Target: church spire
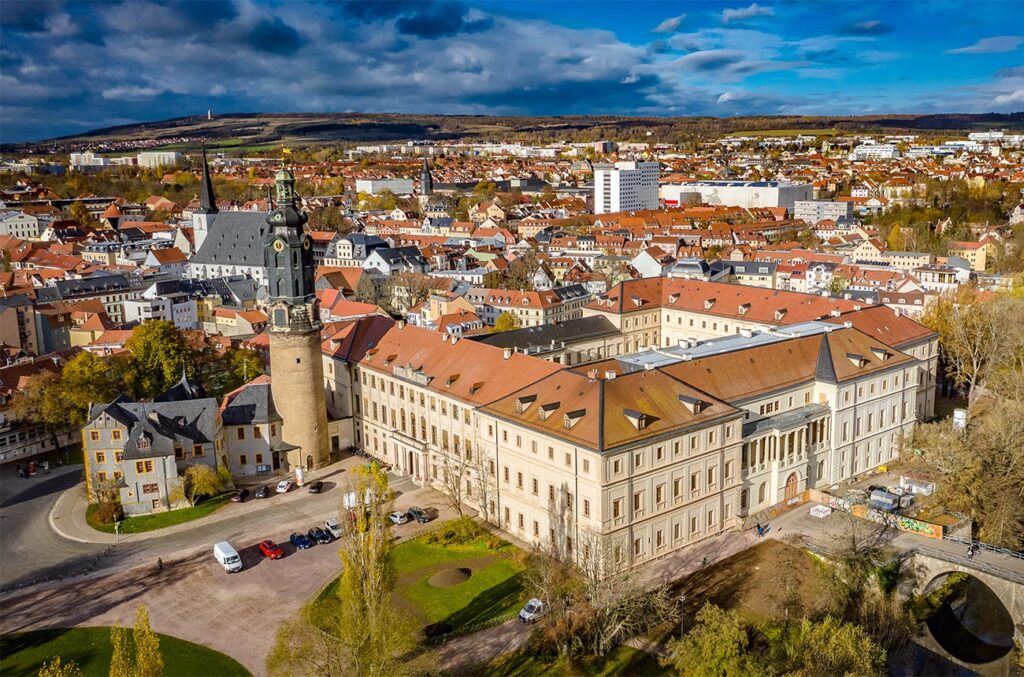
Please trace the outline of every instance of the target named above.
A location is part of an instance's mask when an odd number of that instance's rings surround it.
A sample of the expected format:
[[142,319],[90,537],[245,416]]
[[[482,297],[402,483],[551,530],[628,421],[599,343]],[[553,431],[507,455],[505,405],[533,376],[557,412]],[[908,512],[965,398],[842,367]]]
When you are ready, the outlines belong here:
[[216,213],[219,211],[217,207],[213,189],[212,180],[209,170],[207,159],[205,143],[202,150],[202,173],[200,199],[200,206],[205,213]]
[[421,194],[425,196],[430,196],[432,193],[432,179],[428,160],[425,156],[422,161],[421,178]]

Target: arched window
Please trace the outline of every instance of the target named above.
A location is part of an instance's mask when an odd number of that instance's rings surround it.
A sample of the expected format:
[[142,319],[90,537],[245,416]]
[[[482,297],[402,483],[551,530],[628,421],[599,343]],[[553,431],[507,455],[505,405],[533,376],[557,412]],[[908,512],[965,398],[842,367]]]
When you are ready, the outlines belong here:
[[759,503],[763,503],[766,498],[766,483],[762,482],[759,487],[758,494],[758,499]]
[[745,511],[748,507],[748,489],[743,489],[740,494],[740,509]]

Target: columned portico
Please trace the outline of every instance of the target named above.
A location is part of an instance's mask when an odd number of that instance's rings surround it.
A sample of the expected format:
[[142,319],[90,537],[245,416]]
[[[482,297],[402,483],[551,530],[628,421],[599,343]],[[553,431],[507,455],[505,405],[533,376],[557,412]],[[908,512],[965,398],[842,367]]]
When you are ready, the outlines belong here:
[[389,431],[391,451],[389,460],[395,474],[410,476],[415,483],[422,486],[427,483],[428,479],[426,444],[414,438],[396,431]]

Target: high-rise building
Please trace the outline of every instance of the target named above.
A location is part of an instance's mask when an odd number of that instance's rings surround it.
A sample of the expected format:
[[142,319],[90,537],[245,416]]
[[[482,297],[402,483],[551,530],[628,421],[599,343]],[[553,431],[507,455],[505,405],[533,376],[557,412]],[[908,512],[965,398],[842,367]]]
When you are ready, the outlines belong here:
[[658,189],[659,167],[657,162],[622,161],[612,164],[608,163],[594,164],[594,213],[598,214],[657,209],[658,205]]
[[314,285],[314,267],[311,238],[302,230],[307,218],[299,209],[294,188],[295,180],[289,169],[281,169],[275,177],[276,191],[275,208],[265,218],[270,228],[263,238],[263,245],[269,295],[268,312],[273,399],[283,420],[283,443],[287,448],[289,467],[319,468],[328,462],[327,422],[324,390],[313,385],[323,383],[323,368],[321,359],[319,314]]

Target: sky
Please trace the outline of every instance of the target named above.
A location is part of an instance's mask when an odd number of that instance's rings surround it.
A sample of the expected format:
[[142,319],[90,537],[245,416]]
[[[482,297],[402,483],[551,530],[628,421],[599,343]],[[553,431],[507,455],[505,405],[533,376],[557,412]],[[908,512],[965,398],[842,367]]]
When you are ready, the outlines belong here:
[[663,116],[784,114],[833,115],[947,112],[1014,112],[1024,110],[1024,0],[841,2],[816,1],[656,2],[583,0],[576,2],[348,1],[325,3],[290,1],[215,0],[201,1],[142,0],[86,3],[56,0],[1,0],[0,5],[0,142],[36,140],[121,124],[219,112],[377,112],[498,115],[627,114]]

